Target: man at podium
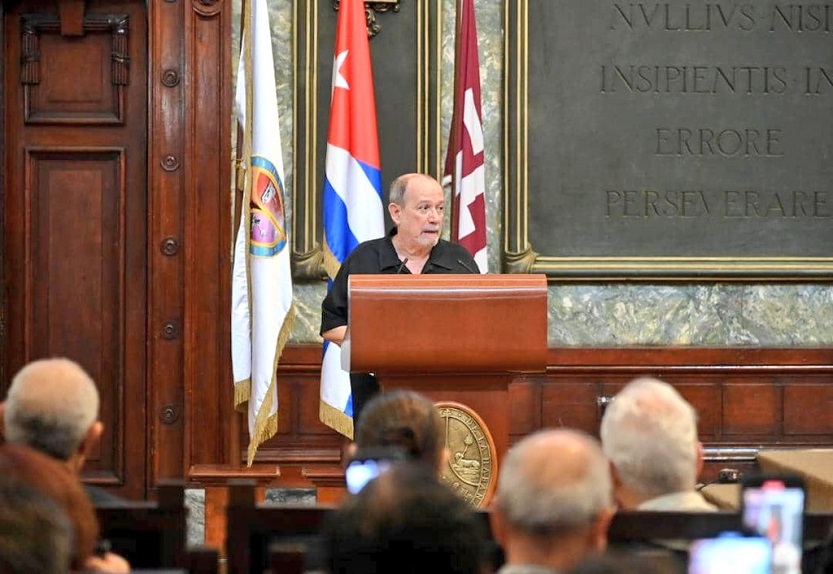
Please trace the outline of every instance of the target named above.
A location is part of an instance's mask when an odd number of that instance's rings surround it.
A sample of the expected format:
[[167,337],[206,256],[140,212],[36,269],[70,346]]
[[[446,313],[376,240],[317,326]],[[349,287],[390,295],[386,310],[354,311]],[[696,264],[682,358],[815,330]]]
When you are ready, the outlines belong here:
[[[323,338],[340,346],[345,338],[348,322],[348,279],[351,274],[472,274],[480,272],[477,264],[471,254],[463,247],[440,238],[444,218],[445,196],[441,185],[431,176],[415,173],[401,175],[390,186],[388,211],[395,226],[386,237],[367,241],[357,246],[342,264],[331,288],[322,303],[322,319],[320,333]],[[379,391],[379,383],[373,375],[352,373],[351,380],[354,425],[365,403]]]

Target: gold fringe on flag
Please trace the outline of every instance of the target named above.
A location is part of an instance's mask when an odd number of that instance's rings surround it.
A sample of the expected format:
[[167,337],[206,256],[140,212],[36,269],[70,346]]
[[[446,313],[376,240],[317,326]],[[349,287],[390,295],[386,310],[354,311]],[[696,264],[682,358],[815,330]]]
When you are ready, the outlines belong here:
[[295,308],[294,303],[288,311],[281,328],[278,341],[274,364],[272,370],[272,376],[268,390],[258,412],[255,417],[255,421],[247,451],[247,466],[251,468],[258,446],[273,437],[278,431],[278,418],[277,409],[274,415],[270,415],[277,385],[276,376],[280,356],[290,337],[295,318]]
[[343,412],[329,405],[322,400],[319,404],[319,420],[324,424],[351,440],[353,439],[354,433],[353,419]]
[[328,245],[325,238],[324,240],[322,254],[323,259],[322,264],[329,278],[334,279],[339,271],[341,264],[334,255]]
[[247,379],[234,383],[234,407],[237,412],[246,412],[247,408],[246,403],[250,400],[251,394],[251,379],[247,377]]

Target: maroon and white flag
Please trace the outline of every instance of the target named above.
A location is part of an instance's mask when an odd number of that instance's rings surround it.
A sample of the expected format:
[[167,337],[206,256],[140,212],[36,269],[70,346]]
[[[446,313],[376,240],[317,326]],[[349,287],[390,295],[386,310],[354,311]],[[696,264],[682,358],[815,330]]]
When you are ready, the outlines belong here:
[[481,94],[474,0],[458,0],[455,54],[454,108],[445,168],[445,180],[450,179],[452,186],[452,209],[451,240],[464,246],[473,255],[481,273],[488,273],[487,254],[484,162],[484,141],[482,125]]

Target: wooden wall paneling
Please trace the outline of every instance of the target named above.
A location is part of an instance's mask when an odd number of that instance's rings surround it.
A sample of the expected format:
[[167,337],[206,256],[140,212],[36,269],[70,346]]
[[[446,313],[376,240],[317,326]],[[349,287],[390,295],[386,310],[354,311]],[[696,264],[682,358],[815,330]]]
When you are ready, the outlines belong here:
[[[741,349],[659,348],[575,349],[550,349],[547,374],[515,377],[509,391],[509,404],[502,406],[509,411],[510,439],[512,443],[542,427],[570,426],[596,434],[603,410],[597,399],[612,397],[634,377],[650,375],[670,382],[699,412],[699,432],[706,448],[706,467],[702,479],[714,478],[721,467],[752,469],[758,448],[786,448],[830,444],[833,426],[829,412],[833,374],[833,351],[826,349]],[[286,348],[279,369],[280,408],[298,411],[280,415],[287,425],[259,451],[258,462],[280,462],[281,475],[277,483],[289,486],[312,486],[311,476],[323,485],[326,479],[332,482],[341,459],[342,438],[317,421],[320,351],[319,345],[297,345]],[[462,395],[449,390],[443,399],[460,400]]]
[[231,181],[231,0],[192,0],[185,3],[185,55],[189,78],[186,95],[185,139],[184,238],[184,288],[185,292],[184,333],[185,340],[184,361],[185,422],[186,438],[183,464],[186,469],[194,464],[215,463],[240,463],[231,459],[231,420],[238,416],[233,409],[233,388],[230,361],[230,340],[231,212],[232,208]]
[[3,182],[5,309],[9,331],[4,339],[5,371],[8,377],[28,361],[46,356],[67,355],[89,371],[99,386],[105,432],[98,450],[88,461],[85,474],[94,482],[120,487],[122,495],[143,496],[146,442],[132,433],[144,427],[145,401],[146,212],[147,197],[145,124],[147,107],[146,22],[144,1],[114,2],[95,0],[86,3],[87,13],[75,15],[74,36],[64,36],[55,5],[38,2],[19,2],[4,11],[4,178]]
[[799,381],[793,380],[784,387],[784,415],[783,426],[785,439],[805,435],[812,443],[821,440],[829,444],[833,439],[833,387],[830,375],[822,377],[806,377]]
[[782,389],[761,381],[760,377],[737,377],[723,385],[723,399],[722,422],[724,439],[754,435],[771,437],[775,434],[779,435],[782,428]]
[[573,376],[548,376],[546,382],[542,384],[541,395],[541,428],[552,428],[567,427],[579,429],[598,436],[599,406],[596,399],[602,395],[599,381],[581,381]]
[[[27,242],[31,255],[31,265],[27,270],[23,288],[31,295],[29,339],[26,343],[28,356],[37,358],[61,355],[79,361],[98,384],[102,419],[106,430],[87,467],[99,481],[117,485],[125,481],[123,440],[126,408],[119,399],[126,391],[121,373],[126,373],[125,354],[129,349],[122,335],[142,326],[125,325],[127,249],[130,243],[125,226],[127,203],[124,172],[126,160],[121,150],[83,152],[72,148],[61,150],[52,148],[47,151],[27,150],[24,167],[28,182],[27,225],[34,231]],[[143,379],[135,381],[143,388]],[[138,275],[144,274],[140,263]]]
[[510,414],[509,427],[510,445],[518,440],[541,426],[541,415],[540,378],[529,376],[515,378],[509,388],[509,399],[512,406]]
[[149,2],[150,38],[150,85],[149,144],[148,148],[149,178],[148,257],[150,273],[148,316],[148,386],[149,408],[147,427],[150,461],[148,482],[153,485],[161,478],[183,478],[184,420],[185,401],[183,380],[184,276],[185,209],[195,210],[199,207],[184,199],[184,166],[189,160],[185,154],[185,110],[190,70],[185,59],[186,32],[185,13],[191,9],[190,2],[156,2]]

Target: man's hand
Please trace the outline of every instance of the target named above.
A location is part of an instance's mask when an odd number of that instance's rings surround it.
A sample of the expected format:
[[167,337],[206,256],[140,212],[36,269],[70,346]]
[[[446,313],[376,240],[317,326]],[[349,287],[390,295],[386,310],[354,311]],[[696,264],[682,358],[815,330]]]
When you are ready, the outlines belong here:
[[329,330],[322,333],[322,337],[327,340],[337,345],[341,346],[344,340],[347,333],[347,326],[343,325]]
[[124,558],[117,554],[108,552],[102,556],[93,556],[88,559],[85,564],[85,569],[88,571],[112,574],[128,574],[131,570],[130,564]]

